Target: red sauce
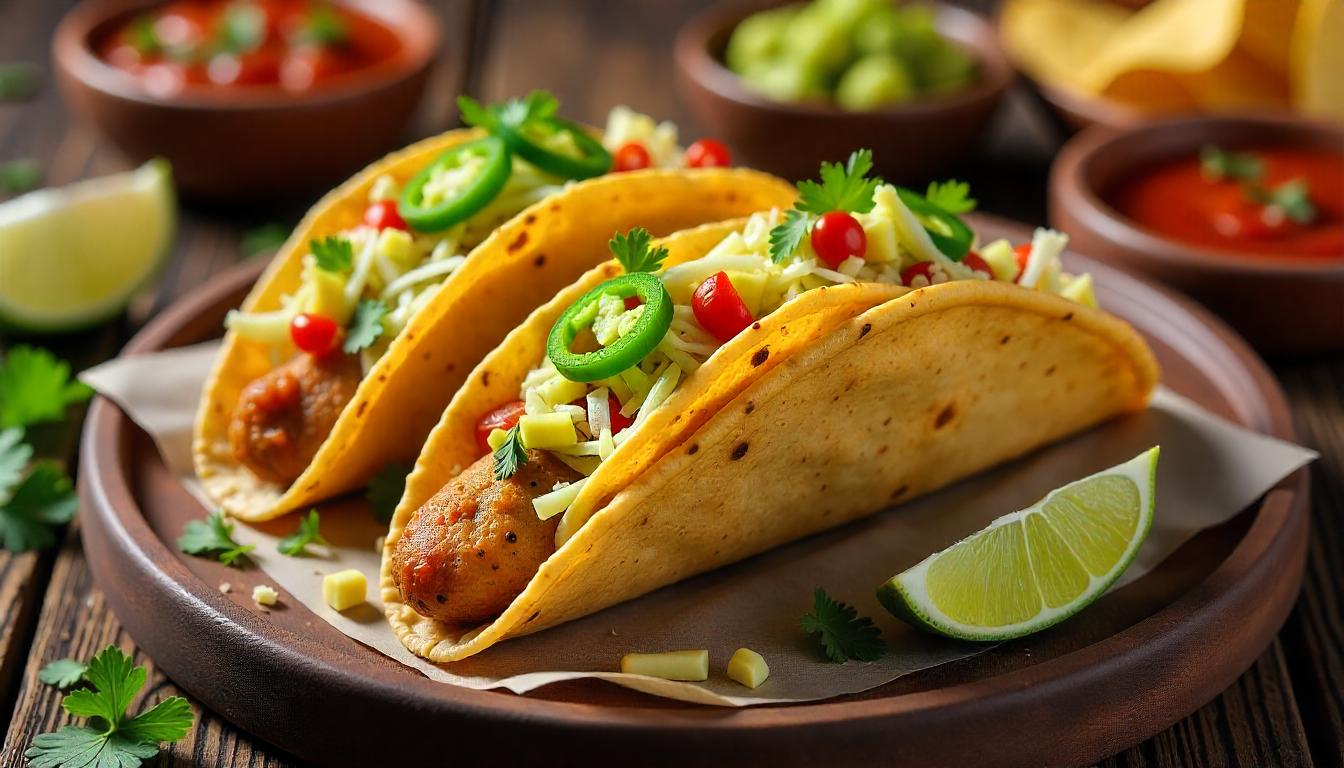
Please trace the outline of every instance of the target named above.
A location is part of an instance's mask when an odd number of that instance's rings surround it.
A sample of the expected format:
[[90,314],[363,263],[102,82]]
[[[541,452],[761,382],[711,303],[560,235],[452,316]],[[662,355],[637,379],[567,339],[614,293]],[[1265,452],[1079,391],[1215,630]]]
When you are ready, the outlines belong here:
[[1196,246],[1241,253],[1344,258],[1344,152],[1276,147],[1248,150],[1261,159],[1265,173],[1259,183],[1268,190],[1298,179],[1305,181],[1316,216],[1308,223],[1297,223],[1277,210],[1253,199],[1242,182],[1228,179],[1211,180],[1202,173],[1200,159],[1192,157],[1155,168],[1118,186],[1110,197],[1113,205],[1124,215],[1158,235]]
[[402,42],[394,31],[369,16],[343,4],[318,0],[173,0],[141,16],[131,18],[107,36],[97,50],[101,59],[136,77],[156,95],[170,96],[190,87],[239,88],[277,85],[295,93],[322,87],[353,72],[378,65],[397,56]]

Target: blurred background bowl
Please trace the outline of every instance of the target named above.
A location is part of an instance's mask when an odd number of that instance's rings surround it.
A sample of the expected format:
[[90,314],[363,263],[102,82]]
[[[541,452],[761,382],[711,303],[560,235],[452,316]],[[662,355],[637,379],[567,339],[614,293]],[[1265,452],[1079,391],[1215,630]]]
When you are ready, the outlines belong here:
[[178,187],[189,196],[213,200],[250,201],[291,197],[327,188],[400,143],[424,91],[428,72],[440,43],[440,25],[434,13],[415,0],[346,0],[346,4],[389,27],[402,42],[399,54],[378,65],[344,75],[340,80],[300,93],[276,85],[239,88],[189,87],[171,96],[154,96],[135,78],[103,61],[96,53],[97,43],[124,21],[161,3],[150,0],[84,0],[61,21],[54,40],[55,65],[62,92],[74,111],[101,130],[135,164],[157,156],[170,160]]
[[979,65],[979,82],[964,90],[895,106],[851,112],[826,103],[774,101],[752,90],[723,63],[726,46],[735,26],[752,13],[775,4],[759,3],[712,6],[691,19],[679,32],[675,46],[677,81],[684,97],[707,132],[729,143],[744,163],[791,178],[813,178],[821,162],[842,159],[855,148],[872,148],[878,170],[890,180],[910,183],[926,181],[967,156],[988,125],[1014,75],[990,24],[975,13],[940,3],[928,3],[935,11],[937,32],[970,53]]
[[1049,187],[1049,216],[1051,225],[1069,234],[1077,250],[1125,268],[1142,271],[1181,289],[1216,311],[1265,353],[1300,353],[1344,348],[1344,256],[1299,256],[1269,252],[1260,254],[1234,253],[1182,243],[1153,233],[1121,214],[1108,201],[1109,194],[1123,181],[1173,160],[1197,156],[1203,146],[1214,145],[1229,149],[1254,149],[1272,145],[1339,153],[1344,149],[1344,125],[1288,116],[1201,116],[1154,122],[1120,131],[1095,126],[1081,133],[1065,144],[1052,168]]

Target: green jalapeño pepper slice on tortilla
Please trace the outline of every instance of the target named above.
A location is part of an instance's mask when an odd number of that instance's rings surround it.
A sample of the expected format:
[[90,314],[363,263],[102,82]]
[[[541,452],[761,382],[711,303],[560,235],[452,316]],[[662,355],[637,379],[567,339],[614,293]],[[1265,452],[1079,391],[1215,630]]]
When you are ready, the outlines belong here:
[[[547,340],[547,355],[558,371],[567,379],[579,382],[592,382],[611,377],[636,365],[658,345],[669,330],[673,317],[673,301],[659,278],[647,273],[633,273],[616,277],[594,288],[568,308],[553,327]],[[587,353],[572,352],[571,347],[577,334],[591,325],[597,313],[599,301],[604,294],[624,299],[636,295],[643,304],[642,312],[630,330],[609,345]]]
[[924,196],[905,188],[897,187],[897,192],[901,200],[920,220],[933,243],[937,249],[953,261],[961,261],[969,251],[973,238],[973,234],[967,225],[958,217],[946,211],[930,201]]
[[512,151],[544,172],[566,179],[584,179],[608,173],[614,160],[601,143],[580,126],[558,118],[527,120],[519,125],[501,124],[500,133]]
[[[415,229],[424,232],[442,231],[469,218],[490,203],[506,184],[512,169],[511,157],[505,142],[499,138],[491,136],[450,148],[412,178],[403,191],[398,204],[398,211],[404,220]],[[465,177],[458,184],[448,183],[446,190],[438,189],[433,182],[448,174],[460,174]]]

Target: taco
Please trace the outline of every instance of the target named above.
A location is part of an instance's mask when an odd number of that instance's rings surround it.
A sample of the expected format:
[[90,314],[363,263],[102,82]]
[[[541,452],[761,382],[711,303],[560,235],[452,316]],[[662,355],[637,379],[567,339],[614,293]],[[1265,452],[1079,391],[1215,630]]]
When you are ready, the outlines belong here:
[[389,621],[406,648],[433,661],[458,661],[508,637],[531,633],[923,494],[1124,412],[1143,408],[1159,374],[1150,349],[1126,323],[1096,308],[1090,276],[1065,273],[1059,259],[1067,238],[1044,228],[1016,249],[1004,240],[979,247],[959,214],[971,208],[965,184],[932,185],[925,195],[866,178],[872,157],[861,151],[844,166],[823,165],[822,183],[803,182],[798,207],[680,232],[657,242],[638,231],[612,239],[613,260],[592,270],[535,312],[485,359],[451,402],[423,450],[393,517],[382,554],[381,595]]
[[451,396],[479,360],[536,307],[598,262],[602,244],[613,229],[639,225],[663,233],[791,202],[795,191],[774,177],[742,169],[710,167],[728,160],[721,145],[705,139],[682,155],[674,127],[618,107],[602,135],[555,117],[556,101],[536,92],[524,100],[487,108],[463,98],[463,118],[477,126],[428,139],[379,161],[321,200],[284,245],[238,311],[229,314],[223,350],[204,390],[194,435],[195,470],[206,492],[228,515],[260,521],[363,486],[389,463],[410,463]]

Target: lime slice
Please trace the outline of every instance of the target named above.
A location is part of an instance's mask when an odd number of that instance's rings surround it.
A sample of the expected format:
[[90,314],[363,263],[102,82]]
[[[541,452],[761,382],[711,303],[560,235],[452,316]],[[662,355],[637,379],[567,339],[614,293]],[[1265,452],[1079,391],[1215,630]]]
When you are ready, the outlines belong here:
[[1031,507],[998,518],[985,529],[930,557],[879,587],[878,598],[896,616],[936,634],[973,641],[997,641],[1025,636],[1064,620],[1093,602],[1126,570],[1149,531],[1153,517],[1158,446],[1132,460],[1059,488]]
[[168,250],[175,224],[175,201],[168,162],[155,159],[132,172],[78,182],[64,188],[39,190],[0,205],[0,323],[30,331],[62,331],[90,325],[118,313],[138,288],[153,275]]

